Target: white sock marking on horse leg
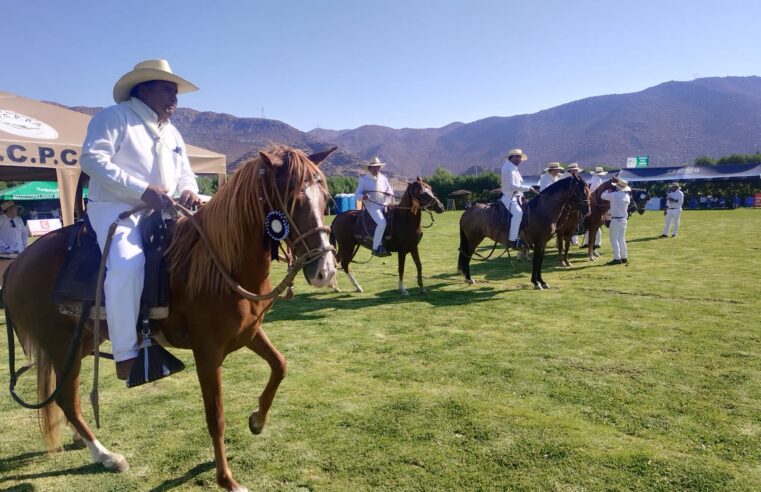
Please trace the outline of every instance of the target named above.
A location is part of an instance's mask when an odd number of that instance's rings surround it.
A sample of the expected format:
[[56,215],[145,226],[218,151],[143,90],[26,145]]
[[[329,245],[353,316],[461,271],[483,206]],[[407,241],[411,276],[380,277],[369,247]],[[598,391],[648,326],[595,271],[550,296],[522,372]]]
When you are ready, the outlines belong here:
[[403,281],[401,280],[399,280],[398,286],[401,294],[406,296],[409,295],[409,292],[404,288]]
[[363,291],[362,287],[359,284],[354,276],[352,272],[348,272],[348,277],[349,275],[350,280],[355,288],[356,291],[362,293]]
[[94,463],[102,463],[105,468],[115,470],[121,472],[126,471],[129,467],[125,458],[121,455],[108,451],[96,438],[93,442],[83,438],[83,441],[90,451]]

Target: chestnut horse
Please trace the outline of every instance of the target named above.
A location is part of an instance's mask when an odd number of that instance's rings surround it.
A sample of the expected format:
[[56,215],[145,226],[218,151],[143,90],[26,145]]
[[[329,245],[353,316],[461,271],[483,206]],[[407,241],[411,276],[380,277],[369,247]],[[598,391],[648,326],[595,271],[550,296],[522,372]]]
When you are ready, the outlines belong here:
[[[403,296],[410,295],[403,285],[403,278],[406,255],[410,253],[417,269],[417,281],[422,293],[426,292],[423,284],[422,267],[418,250],[418,245],[422,237],[421,221],[422,211],[432,209],[437,213],[444,212],[444,206],[435,196],[430,187],[419,178],[409,184],[398,205],[389,206],[389,217],[386,235],[391,237],[383,243],[389,251],[398,253],[398,272],[399,278],[398,287]],[[364,292],[349,267],[360,246],[372,249],[372,231],[368,225],[373,221],[365,211],[353,210],[341,214],[336,217],[331,226],[330,240],[332,245],[337,245],[336,257],[342,268],[349,277],[357,292]],[[363,232],[362,238],[356,237],[357,232]]]
[[[568,211],[585,217],[589,212],[589,187],[581,177],[572,176],[560,180],[546,188],[539,196],[529,201],[524,207],[520,238],[533,250],[531,282],[536,289],[546,289],[550,286],[542,279],[541,270],[547,241],[555,234],[558,221],[562,215]],[[504,216],[504,210],[498,203],[488,204],[474,204],[463,213],[460,220],[460,244],[458,262],[458,269],[470,284],[474,284],[469,267],[470,261],[476,249],[486,236],[497,242],[505,244],[507,236],[507,226]]]
[[[259,406],[249,417],[249,427],[254,434],[261,432],[276,392],[286,370],[286,359],[270,342],[262,327],[263,319],[273,300],[249,300],[272,290],[269,278],[272,255],[265,241],[264,218],[271,211],[281,211],[290,223],[290,232],[285,240],[297,257],[314,259],[303,268],[310,284],[320,287],[327,286],[336,273],[323,216],[327,195],[324,177],[318,166],[334,149],[308,157],[298,150],[279,146],[265,151],[242,166],[192,219],[182,219],[176,225],[172,246],[167,254],[171,265],[171,296],[169,318],[152,322],[152,330],[174,347],[192,349],[202,393],[207,425],[213,443],[217,483],[228,490],[246,490],[233,479],[225,453],[221,371],[223,360],[230,353],[245,346],[267,361],[271,370],[268,382],[258,400]],[[22,253],[9,269],[5,285],[6,316],[12,350],[12,324],[22,345],[36,365],[38,376],[38,398],[46,398],[56,384],[55,402],[43,408],[42,429],[49,447],[59,447],[60,410],[90,451],[94,462],[116,471],[129,469],[125,457],[107,450],[96,438],[82,416],[79,400],[79,377],[82,357],[93,353],[93,337],[84,336],[78,344],[71,343],[77,320],[59,312],[58,306],[51,302],[51,291],[64,258],[67,237],[63,229],[43,236]],[[68,371],[64,366],[69,345],[75,355]],[[222,268],[217,267],[209,252],[214,253]],[[95,324],[88,320],[89,331]],[[12,385],[17,374],[11,374]]]
[[[591,196],[590,214],[584,218],[584,226],[588,233],[589,240],[587,257],[589,261],[595,261],[599,256],[594,247],[594,243],[597,232],[605,222],[606,215],[610,207],[610,202],[600,199],[601,194],[605,191],[614,189],[614,184],[610,179],[600,185]],[[650,194],[646,190],[637,188],[633,188],[629,192],[631,199],[628,210],[628,215],[631,216],[635,211],[640,215],[644,214],[646,205],[650,198]],[[566,249],[566,259],[567,257],[567,247]]]

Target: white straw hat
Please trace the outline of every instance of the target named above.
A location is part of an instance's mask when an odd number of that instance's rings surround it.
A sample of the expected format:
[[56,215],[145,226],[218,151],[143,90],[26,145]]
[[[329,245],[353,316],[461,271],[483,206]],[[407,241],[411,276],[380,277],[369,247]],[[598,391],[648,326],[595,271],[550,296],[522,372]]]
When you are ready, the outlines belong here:
[[172,82],[177,84],[179,94],[196,91],[199,88],[185,79],[173,73],[169,64],[166,60],[160,59],[158,60],[147,60],[139,63],[129,72],[123,75],[116,83],[113,90],[113,97],[115,102],[119,103],[130,99],[130,91],[137,85],[141,83],[154,80],[158,80]]
[[521,157],[521,161],[524,161],[528,159],[527,154],[526,154],[520,149],[513,149],[509,150],[506,156],[506,159],[508,159],[512,156],[516,155]]
[[552,171],[554,170],[563,171],[564,169],[560,164],[559,162],[552,162],[550,163],[549,163],[547,168],[544,169],[544,172]]
[[378,157],[375,157],[369,161],[366,165],[367,168],[372,167],[381,167],[386,165],[386,163],[382,162],[381,161]]
[[609,173],[606,171],[604,171],[603,167],[598,166],[590,173],[593,174],[594,174],[602,176],[606,175]]
[[584,170],[583,169],[579,167],[578,163],[570,163],[566,169],[566,172],[571,171],[576,171],[581,172]]

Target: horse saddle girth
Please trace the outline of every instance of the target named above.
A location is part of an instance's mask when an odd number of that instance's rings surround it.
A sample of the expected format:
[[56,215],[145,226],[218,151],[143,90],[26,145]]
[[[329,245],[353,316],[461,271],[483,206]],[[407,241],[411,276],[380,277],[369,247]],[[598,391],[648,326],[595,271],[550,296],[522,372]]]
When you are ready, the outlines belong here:
[[[86,214],[83,219],[63,229],[67,236],[65,258],[56,280],[52,294],[52,301],[62,307],[62,312],[75,315],[79,304],[87,301],[95,303],[97,278],[102,256],[96,235]],[[168,260],[163,256],[170,245],[173,221],[162,219],[162,213],[151,211],[142,219],[141,230],[145,260],[145,273],[141,304],[148,307],[152,320],[168,317],[169,292],[169,281]]]

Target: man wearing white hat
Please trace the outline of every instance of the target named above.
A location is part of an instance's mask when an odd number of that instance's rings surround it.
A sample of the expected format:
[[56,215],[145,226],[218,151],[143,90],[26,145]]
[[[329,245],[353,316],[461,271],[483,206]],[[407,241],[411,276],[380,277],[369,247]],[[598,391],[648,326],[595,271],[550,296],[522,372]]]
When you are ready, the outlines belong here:
[[358,200],[362,200],[363,205],[377,225],[373,237],[373,254],[378,257],[391,255],[383,246],[383,238],[387,224],[386,219],[384,214],[386,206],[393,203],[393,190],[388,180],[381,172],[381,168],[386,165],[378,157],[374,157],[367,164],[368,173],[363,176],[359,181],[355,194]]
[[22,219],[18,215],[20,206],[11,201],[5,201],[0,206],[0,253],[7,254],[14,254],[22,252],[28,246],[28,236],[27,231]]
[[533,192],[538,194],[539,192],[531,186],[523,185],[523,179],[518,168],[520,163],[528,159],[527,155],[520,149],[511,149],[507,154],[501,170],[501,177],[502,195],[501,200],[507,210],[512,214],[506,247],[512,248],[516,248],[518,236],[522,219],[523,213],[521,201],[524,192]]
[[[159,211],[170,204],[175,196],[182,206],[191,207],[199,203],[196,179],[190,167],[184,142],[179,132],[169,121],[177,106],[177,94],[198,90],[196,86],[173,73],[166,60],[148,60],[138,64],[115,83],[113,97],[117,105],[106,108],[95,115],[89,123],[80,161],[82,170],[90,176],[88,216],[103,251],[109,227],[121,213],[145,204]],[[109,250],[104,291],[110,337],[119,379],[127,379],[138,352],[136,328],[144,279],[144,257],[140,227],[144,213],[137,213],[119,222]]]
[[613,255],[613,260],[607,264],[617,264],[628,263],[628,254],[625,236],[628,219],[628,208],[631,198],[627,192],[631,190],[625,180],[618,178],[615,184],[616,190],[607,190],[602,193],[600,198],[610,202],[610,213],[611,217],[610,228],[610,238]]
[[551,162],[540,177],[539,184],[539,191],[542,191],[552,184],[556,182],[560,179],[560,174],[563,170],[563,167],[557,162]]
[[661,238],[662,237],[668,237],[669,231],[673,223],[673,232],[672,237],[677,237],[679,225],[684,199],[684,194],[680,189],[680,185],[677,181],[670,184],[670,191],[667,195],[667,198],[665,214],[665,223]]
[[[594,193],[599,186],[604,182],[603,176],[609,174],[601,166],[597,166],[594,170],[590,172],[591,176],[590,183],[590,193]],[[595,250],[601,246],[602,229],[598,228],[595,239]],[[582,243],[582,247],[586,247],[588,244],[588,231],[586,231]]]

